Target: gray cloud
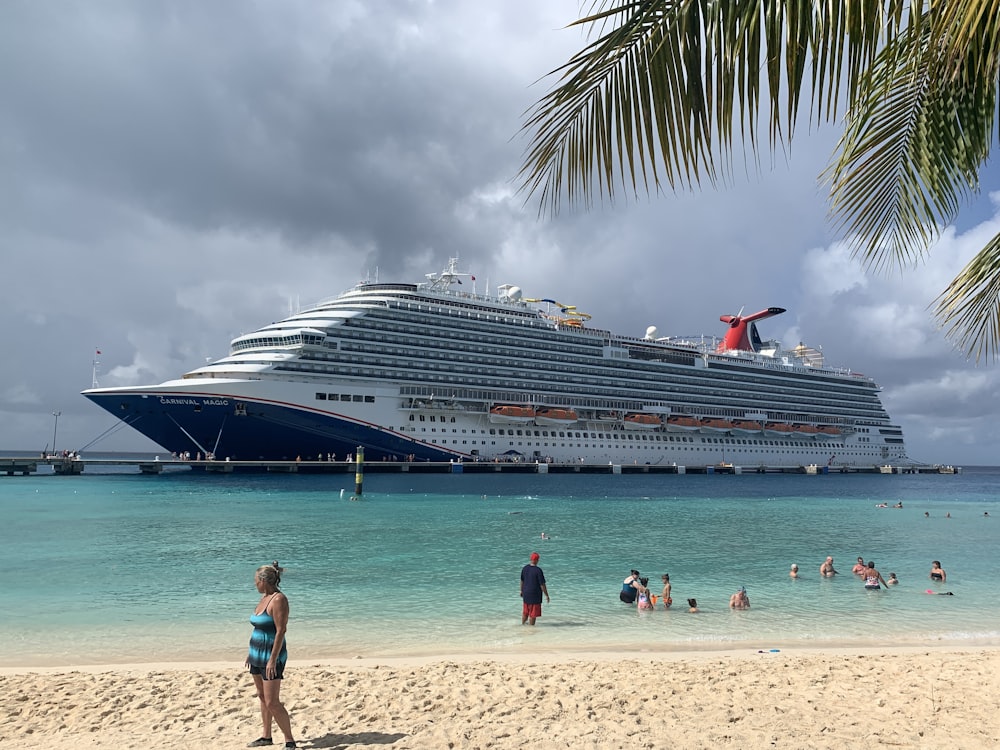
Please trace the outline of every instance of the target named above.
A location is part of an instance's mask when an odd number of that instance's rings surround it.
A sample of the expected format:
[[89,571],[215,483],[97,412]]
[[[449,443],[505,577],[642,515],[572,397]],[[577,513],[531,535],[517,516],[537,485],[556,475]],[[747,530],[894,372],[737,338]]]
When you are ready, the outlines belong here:
[[[164,381],[226,352],[230,338],[285,315],[290,308],[336,294],[376,270],[382,279],[418,280],[454,255],[484,283],[517,283],[533,296],[553,296],[594,315],[594,325],[639,335],[652,323],[664,334],[719,333],[719,314],[779,304],[790,312],[766,324],[765,334],[822,346],[829,362],[872,374],[885,386],[885,403],[905,427],[914,457],[959,463],[992,463],[995,371],[966,363],[937,332],[927,306],[998,222],[996,206],[981,198],[924,265],[903,275],[867,276],[844,254],[827,225],[825,195],[817,180],[838,135],[833,128],[802,134],[791,156],[737,178],[725,189],[657,196],[539,219],[514,182],[525,140],[518,135],[522,114],[549,84],[537,81],[585,43],[579,31],[560,28],[578,16],[578,3],[512,1],[496,7],[465,3],[190,2],[15,3],[7,3],[0,31],[0,247],[4,256],[2,310],[9,355],[0,360],[0,448],[40,448],[51,439],[52,410],[63,411],[58,430],[67,447],[85,445],[112,422],[77,393],[91,382],[91,363],[99,347],[101,384]],[[144,440],[126,430],[98,447],[145,449]]]

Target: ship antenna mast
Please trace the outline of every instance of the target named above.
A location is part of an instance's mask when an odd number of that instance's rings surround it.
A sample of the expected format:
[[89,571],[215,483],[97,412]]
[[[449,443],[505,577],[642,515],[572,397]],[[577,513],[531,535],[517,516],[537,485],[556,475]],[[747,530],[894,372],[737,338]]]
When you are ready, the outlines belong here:
[[100,386],[99,385],[97,376],[98,368],[100,364],[98,357],[101,353],[100,350],[95,348],[95,356],[92,362],[92,388],[96,388]]
[[447,291],[453,283],[462,284],[461,277],[464,276],[470,277],[473,282],[475,282],[475,277],[468,273],[462,273],[457,270],[457,265],[460,259],[456,257],[449,259],[447,266],[440,274],[436,273],[424,274],[429,281],[427,285],[430,289],[438,291]]

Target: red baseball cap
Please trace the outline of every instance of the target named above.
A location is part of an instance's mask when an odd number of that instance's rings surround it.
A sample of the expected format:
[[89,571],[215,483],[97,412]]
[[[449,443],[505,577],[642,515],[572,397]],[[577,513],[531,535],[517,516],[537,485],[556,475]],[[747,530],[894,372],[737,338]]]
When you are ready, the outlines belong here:
[[538,553],[536,552],[532,552],[530,556],[530,561],[534,562],[538,561],[540,557]]

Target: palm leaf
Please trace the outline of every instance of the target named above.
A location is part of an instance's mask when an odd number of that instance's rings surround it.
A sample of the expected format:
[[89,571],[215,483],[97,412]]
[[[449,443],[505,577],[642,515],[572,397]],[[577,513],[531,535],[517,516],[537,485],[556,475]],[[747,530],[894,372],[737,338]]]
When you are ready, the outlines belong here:
[[558,211],[562,199],[590,206],[597,195],[613,198],[620,186],[632,193],[659,191],[664,186],[687,189],[728,176],[737,128],[741,143],[755,153],[758,145],[757,118],[767,88],[769,146],[789,141],[794,131],[803,83],[811,70],[813,112],[817,121],[836,114],[841,90],[853,91],[873,60],[884,35],[898,29],[903,0],[890,0],[881,5],[870,0],[773,2],[768,0],[607,0],[594,4],[595,12],[572,25],[591,25],[602,34],[551,75],[558,76],[558,84],[527,112],[523,131],[533,133],[520,174],[522,190],[540,197],[540,210]]
[[968,51],[965,65],[956,68],[946,49],[935,42],[934,23],[918,22],[883,49],[859,89],[838,148],[840,157],[825,175],[831,180],[831,207],[839,226],[846,231],[856,252],[877,269],[915,261],[938,236],[939,228],[955,219],[962,199],[978,188],[978,171],[989,152],[996,104],[996,88],[979,85],[977,77],[969,77],[965,71],[979,67],[978,51]]
[[936,315],[945,327],[947,335],[956,341],[969,357],[979,362],[981,358],[991,359],[997,356],[1000,336],[1000,235],[996,235],[966,266],[937,299]]

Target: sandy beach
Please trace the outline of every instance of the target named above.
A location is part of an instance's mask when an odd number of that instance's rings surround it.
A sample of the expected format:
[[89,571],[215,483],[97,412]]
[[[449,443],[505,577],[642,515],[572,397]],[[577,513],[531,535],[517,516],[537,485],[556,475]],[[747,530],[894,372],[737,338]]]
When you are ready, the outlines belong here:
[[[300,747],[329,748],[832,748],[999,748],[996,714],[1000,685],[1000,649],[955,650],[940,646],[906,650],[742,651],[703,653],[569,653],[422,659],[364,659],[290,663],[282,691]],[[261,734],[252,681],[237,665],[212,663],[0,670],[1,741],[22,748],[170,748],[187,747],[240,748]]]

